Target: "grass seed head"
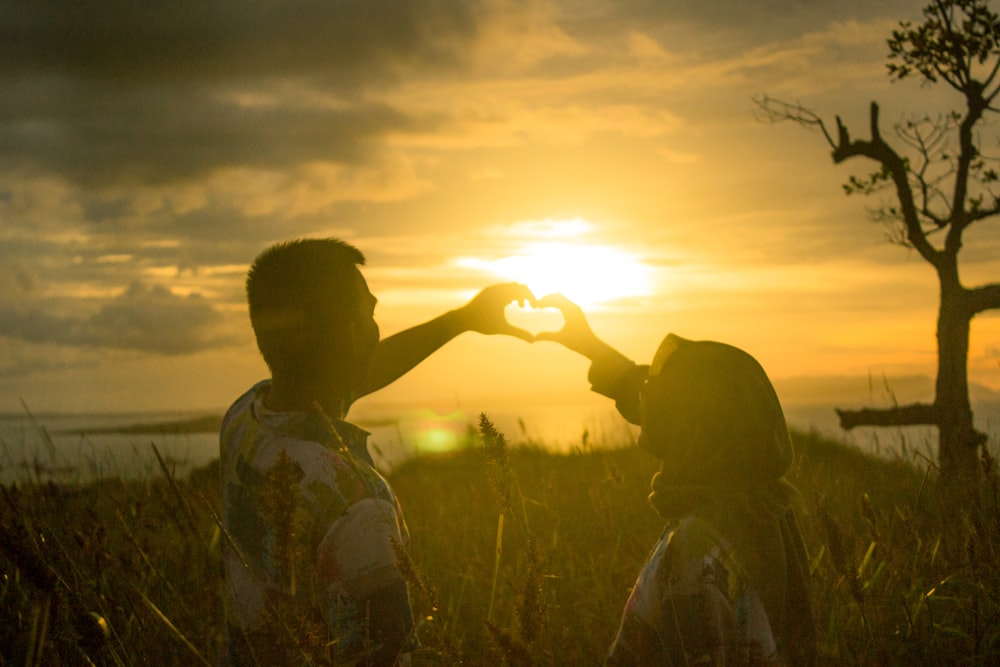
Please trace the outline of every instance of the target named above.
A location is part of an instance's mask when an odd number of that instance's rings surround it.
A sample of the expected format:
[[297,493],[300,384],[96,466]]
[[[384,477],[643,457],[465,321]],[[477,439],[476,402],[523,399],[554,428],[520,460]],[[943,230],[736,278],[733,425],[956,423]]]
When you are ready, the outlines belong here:
[[481,413],[479,423],[482,444],[481,451],[488,461],[488,478],[500,504],[501,512],[508,512],[511,508],[515,485],[514,477],[505,436],[497,430],[486,414]]
[[529,667],[533,666],[535,662],[528,647],[521,640],[487,620],[485,623],[491,639],[500,650],[508,664]]
[[527,645],[533,644],[540,634],[545,621],[546,607],[542,592],[541,582],[543,577],[541,560],[536,540],[533,534],[529,534],[527,548],[527,568],[521,595],[517,605],[518,625],[520,639]]

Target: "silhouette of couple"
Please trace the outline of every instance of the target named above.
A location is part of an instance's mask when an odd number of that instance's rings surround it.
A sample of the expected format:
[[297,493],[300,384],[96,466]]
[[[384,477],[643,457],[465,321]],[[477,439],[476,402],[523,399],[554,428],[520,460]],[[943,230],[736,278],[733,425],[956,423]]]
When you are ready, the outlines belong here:
[[[389,483],[373,468],[364,431],[343,419],[354,401],[393,382],[459,334],[467,331],[557,342],[589,359],[591,389],[614,400],[623,417],[641,426],[638,444],[663,462],[652,482],[651,504],[666,522],[666,530],[644,564],[623,611],[618,634],[605,659],[607,664],[807,665],[814,662],[815,635],[809,601],[805,552],[783,477],[792,460],[791,444],[779,401],[763,369],[749,354],[725,344],[666,336],[649,366],[634,363],[594,335],[581,308],[559,294],[536,299],[526,286],[514,283],[489,286],[462,307],[382,340],[373,314],[376,302],[360,270],[365,258],[355,247],[335,239],[305,239],[274,245],[256,258],[246,283],[251,325],[271,375],[238,398],[225,417],[221,433],[223,520],[228,533],[223,555],[226,580],[226,644],[223,661],[231,665],[337,664],[378,665],[409,664],[409,654],[417,645],[406,584],[397,559],[409,540],[402,513]],[[561,310],[565,321],[561,330],[533,336],[505,320],[504,308],[513,301]]]

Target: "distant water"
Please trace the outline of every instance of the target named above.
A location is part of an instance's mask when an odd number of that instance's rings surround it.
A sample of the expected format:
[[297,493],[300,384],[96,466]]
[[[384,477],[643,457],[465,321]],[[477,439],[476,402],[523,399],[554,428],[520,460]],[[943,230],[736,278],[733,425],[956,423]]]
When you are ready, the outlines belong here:
[[170,422],[193,416],[174,413],[135,413],[137,414],[90,415],[48,414],[30,418],[26,415],[0,415],[0,480],[7,482],[26,480],[41,481],[84,482],[107,477],[140,478],[162,474],[153,449],[154,444],[166,464],[178,475],[185,475],[194,467],[206,464],[218,455],[218,435],[211,433],[171,434],[151,433],[147,434],[95,432],[142,423]]
[[[877,428],[871,427],[861,427],[846,431],[841,429],[834,408],[825,405],[805,404],[786,404],[783,410],[790,426],[806,431],[811,430],[854,446],[861,450],[887,458],[901,458],[923,466],[929,461],[936,461],[938,436],[936,427],[924,426],[890,427]],[[1000,405],[994,402],[981,402],[973,405],[976,428],[989,436],[987,447],[995,456],[1000,450]]]
[[[153,446],[174,474],[182,476],[218,457],[218,433],[173,433],[123,433],[107,432],[140,424],[170,424],[200,417],[207,413],[169,413],[0,415],[0,482],[31,481],[85,482],[108,477],[135,479],[163,474]],[[390,413],[368,412],[350,418],[371,433],[369,443],[376,465],[385,471],[414,456],[457,449],[475,444],[479,414],[458,410],[438,413],[429,410],[401,409]],[[577,447],[619,446],[633,441],[636,431],[611,408],[602,411],[580,406],[548,406],[535,409],[491,413],[487,415],[513,446],[529,443],[564,451]]]
[[[154,445],[172,472],[180,477],[218,457],[218,433],[110,433],[106,431],[138,424],[175,423],[208,414],[171,412],[122,414],[42,414],[32,418],[25,414],[0,415],[0,482],[28,480],[82,482],[109,477],[134,479],[163,475],[153,450]],[[599,410],[590,405],[548,405],[535,408],[489,412],[488,416],[514,447],[527,442],[559,451],[626,445],[634,441],[638,429],[624,421],[611,406]],[[372,433],[369,442],[377,466],[385,471],[414,456],[474,445],[479,414],[461,410],[440,413],[425,409],[397,408],[387,411],[376,410],[351,415],[352,420]],[[803,430],[815,430],[876,454],[920,461],[936,458],[936,430],[928,427],[840,430],[832,407],[785,405],[785,413],[790,426]],[[1000,409],[977,410],[977,426],[991,435],[990,447],[996,452],[1000,436]]]

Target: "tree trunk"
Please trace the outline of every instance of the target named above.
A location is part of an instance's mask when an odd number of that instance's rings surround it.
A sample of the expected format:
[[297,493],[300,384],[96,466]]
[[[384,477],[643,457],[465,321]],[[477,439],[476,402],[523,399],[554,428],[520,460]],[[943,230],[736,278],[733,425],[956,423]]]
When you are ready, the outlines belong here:
[[935,412],[939,435],[939,461],[943,478],[959,483],[963,480],[970,481],[974,479],[978,468],[978,447],[981,443],[981,436],[975,431],[968,389],[967,363],[970,326],[972,313],[968,306],[967,291],[955,282],[943,280],[937,330],[938,350],[938,368],[936,384]]

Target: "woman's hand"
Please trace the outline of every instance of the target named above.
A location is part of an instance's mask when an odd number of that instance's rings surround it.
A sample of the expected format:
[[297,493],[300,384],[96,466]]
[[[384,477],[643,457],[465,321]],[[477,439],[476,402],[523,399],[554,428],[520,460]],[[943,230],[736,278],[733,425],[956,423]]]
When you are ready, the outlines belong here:
[[611,349],[608,345],[596,336],[590,326],[582,309],[576,304],[560,293],[555,293],[544,296],[533,304],[537,308],[556,308],[563,314],[564,324],[560,330],[553,332],[541,332],[533,338],[538,341],[546,340],[559,343],[572,350],[592,360]]

